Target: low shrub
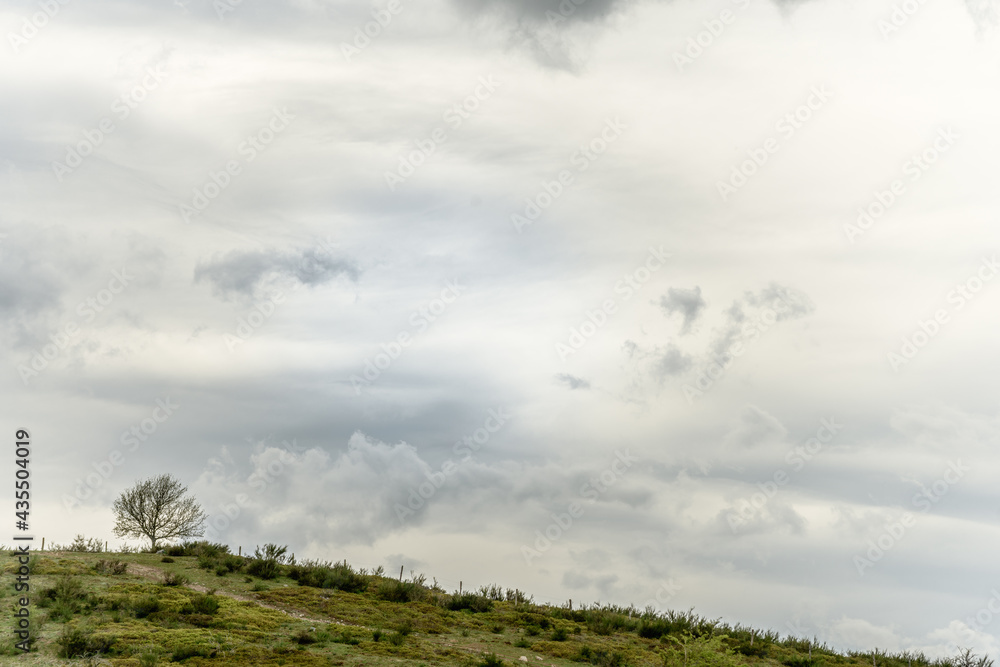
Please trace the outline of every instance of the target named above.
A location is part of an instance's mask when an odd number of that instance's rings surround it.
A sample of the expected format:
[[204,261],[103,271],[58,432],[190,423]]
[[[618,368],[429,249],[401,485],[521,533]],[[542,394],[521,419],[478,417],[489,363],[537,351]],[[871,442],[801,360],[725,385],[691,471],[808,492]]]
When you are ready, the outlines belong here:
[[356,645],[360,644],[360,639],[357,638],[350,634],[347,630],[343,630],[340,635],[332,639],[333,642],[336,643],[348,645]]
[[103,575],[121,575],[127,573],[127,563],[118,559],[102,559],[95,563],[94,568],[97,573]]
[[207,648],[195,646],[183,646],[174,650],[171,656],[171,661],[176,662],[180,662],[193,657],[201,657],[208,658],[212,657],[212,652]]
[[299,565],[290,566],[288,570],[288,576],[297,581],[299,585],[317,588],[341,590],[345,592],[356,593],[364,592],[368,589],[369,581],[368,577],[357,572],[345,562],[335,564],[307,562]]
[[445,600],[444,607],[452,611],[469,610],[474,613],[482,613],[491,611],[493,607],[493,601],[484,596],[471,593],[465,593],[461,594],[455,593]]
[[246,563],[246,559],[240,556],[229,554],[222,557],[221,564],[230,572],[237,572],[243,569]]
[[229,553],[229,549],[228,545],[203,540],[194,542],[185,542],[180,545],[170,547],[167,551],[167,555],[174,556],[205,556],[209,558],[214,558],[221,557]]
[[379,584],[376,590],[376,597],[386,601],[404,603],[422,599],[424,595],[423,589],[415,583],[393,580],[382,580]]
[[220,606],[218,600],[214,595],[202,594],[197,594],[195,597],[191,598],[190,603],[194,613],[208,615],[210,616],[216,614]]
[[160,611],[161,607],[159,599],[152,595],[146,595],[135,600],[131,606],[133,612],[136,618],[145,618],[154,613]]
[[315,644],[317,641],[316,637],[307,629],[303,629],[293,637],[294,641],[300,645],[306,645]]
[[96,604],[95,598],[85,591],[81,582],[78,578],[66,575],[62,575],[51,588],[43,589],[39,596],[38,606],[49,609],[48,618],[52,620],[68,621],[75,615],[86,609],[93,608]]
[[256,547],[254,555],[246,566],[246,572],[251,575],[256,576],[262,579],[274,579],[281,573],[281,565],[288,559],[285,555],[288,546],[279,546],[273,543],[269,543],[264,545],[263,551],[260,547]]
[[174,563],[175,561],[174,557],[169,556],[165,556],[161,558],[161,562],[164,563]]
[[748,657],[755,657],[762,658],[766,656],[768,651],[767,643],[759,641],[753,644],[747,641],[743,641],[734,646],[733,650],[738,653]]
[[95,654],[104,654],[109,652],[114,642],[113,638],[101,635],[94,635],[92,629],[66,625],[55,641],[58,648],[57,653],[58,657],[70,659]]
[[68,545],[63,545],[53,544],[50,550],[57,551],[64,551],[93,553],[102,553],[106,550],[104,548],[105,542],[96,538],[87,538],[81,534],[77,534],[72,543]]
[[478,664],[478,667],[503,667],[506,663],[495,654],[486,654]]
[[615,652],[609,652],[603,649],[592,649],[589,647],[585,646],[581,648],[577,661],[580,662],[588,662],[593,665],[600,667],[622,667],[625,663],[623,654]]
[[189,579],[185,576],[177,573],[167,573],[164,578],[162,585],[170,587],[184,586],[189,583]]

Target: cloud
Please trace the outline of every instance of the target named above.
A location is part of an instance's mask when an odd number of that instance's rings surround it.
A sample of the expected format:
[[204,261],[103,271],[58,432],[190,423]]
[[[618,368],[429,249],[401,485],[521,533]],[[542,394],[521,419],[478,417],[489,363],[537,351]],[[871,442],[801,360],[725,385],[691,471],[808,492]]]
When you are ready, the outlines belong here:
[[[586,0],[581,3],[571,0],[454,0],[455,4],[465,13],[471,15],[481,15],[498,14],[515,22],[549,22],[549,12],[565,19],[567,23],[583,21],[593,21],[605,18],[613,12],[630,4],[634,0]],[[560,24],[557,20],[553,19],[555,26]]]
[[653,365],[653,376],[662,380],[669,376],[678,375],[690,369],[693,363],[692,358],[684,353],[674,344],[668,344],[666,350],[660,354]]
[[197,265],[195,272],[195,282],[209,281],[216,295],[228,299],[235,295],[253,298],[263,286],[284,279],[310,286],[322,285],[342,276],[356,282],[360,275],[360,270],[355,263],[347,259],[334,256],[322,248],[309,248],[284,252],[276,250],[234,251]]
[[583,389],[590,389],[591,385],[589,381],[569,374],[562,373],[555,376],[557,381],[566,385],[572,390]]
[[739,426],[729,433],[726,439],[728,444],[740,448],[750,448],[782,441],[787,437],[788,431],[779,420],[761,409],[753,405],[748,405],[742,412]]
[[681,335],[689,333],[692,325],[704,310],[706,303],[701,294],[701,288],[697,286],[691,289],[670,288],[665,296],[661,296],[660,305],[666,312],[668,316],[679,312],[683,319]]
[[812,313],[816,308],[807,295],[801,291],[772,282],[765,288],[757,292],[746,291],[742,299],[736,299],[724,313],[725,321],[710,346],[710,352],[717,363],[724,363],[729,360],[731,347],[735,342],[748,336],[753,337],[759,336],[775,323],[795,319]]

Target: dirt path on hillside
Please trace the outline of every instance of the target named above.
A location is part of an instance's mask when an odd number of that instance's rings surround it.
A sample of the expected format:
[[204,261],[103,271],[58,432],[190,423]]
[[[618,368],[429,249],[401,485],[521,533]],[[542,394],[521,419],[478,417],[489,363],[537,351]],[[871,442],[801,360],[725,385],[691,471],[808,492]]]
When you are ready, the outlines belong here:
[[[250,602],[260,607],[279,612],[297,619],[311,622],[341,625],[347,626],[348,624],[332,619],[323,619],[312,617],[302,613],[262,602],[257,599],[217,589],[213,594],[244,602]],[[161,569],[149,566],[128,563],[128,573],[161,583],[164,579],[164,573]],[[208,588],[198,584],[185,584],[186,588],[207,594]]]

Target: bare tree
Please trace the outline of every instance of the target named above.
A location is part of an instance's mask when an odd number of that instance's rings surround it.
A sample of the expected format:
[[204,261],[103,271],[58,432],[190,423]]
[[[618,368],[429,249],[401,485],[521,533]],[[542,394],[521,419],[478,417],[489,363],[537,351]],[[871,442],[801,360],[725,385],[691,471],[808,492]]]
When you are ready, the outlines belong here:
[[113,504],[116,520],[114,531],[117,536],[146,537],[151,540],[151,550],[155,552],[159,541],[164,540],[200,536],[204,534],[203,524],[207,517],[193,497],[183,497],[188,488],[168,474],[141,481],[121,494]]
[[980,657],[969,648],[964,648],[959,651],[959,655],[950,662],[955,667],[992,667],[994,661],[985,655]]

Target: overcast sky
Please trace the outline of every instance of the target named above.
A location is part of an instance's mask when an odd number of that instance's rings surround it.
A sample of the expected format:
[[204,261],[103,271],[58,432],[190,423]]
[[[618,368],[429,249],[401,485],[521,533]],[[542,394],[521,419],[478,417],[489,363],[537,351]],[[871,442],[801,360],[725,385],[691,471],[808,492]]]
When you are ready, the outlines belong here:
[[839,649],[915,649],[941,656],[964,644],[1000,657],[999,456],[997,157],[1000,153],[997,0],[873,1],[439,0],[216,0],[0,2],[0,350],[3,429],[33,433],[34,534],[65,544],[78,532],[115,543],[110,504],[138,479],[168,471],[185,482],[211,515],[209,538],[245,549],[267,542],[287,543],[296,556],[423,572],[450,589],[499,582],[554,604],[600,601],[681,609],[826,641]]

